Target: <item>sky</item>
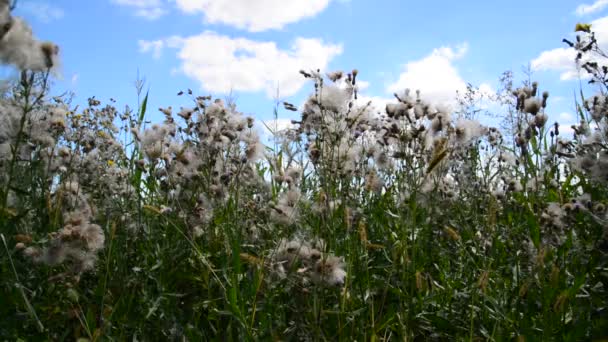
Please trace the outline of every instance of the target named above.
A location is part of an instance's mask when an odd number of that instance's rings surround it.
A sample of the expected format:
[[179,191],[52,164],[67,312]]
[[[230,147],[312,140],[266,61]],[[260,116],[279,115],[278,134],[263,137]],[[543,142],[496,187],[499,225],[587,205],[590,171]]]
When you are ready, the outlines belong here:
[[[53,85],[53,94],[74,91],[76,103],[85,103],[88,97],[94,96],[103,102],[115,99],[119,108],[136,107],[137,99],[134,83],[138,75],[146,81],[144,91],[150,91],[148,119],[154,122],[162,118],[156,108],[171,106],[175,109],[194,104],[186,97],[177,97],[178,91],[192,89],[196,95],[210,95],[221,98],[231,95],[240,111],[267,122],[273,119],[273,110],[277,101],[286,101],[299,105],[314,91],[313,85],[299,74],[299,70],[319,69],[324,72],[358,69],[358,78],[362,96],[382,102],[392,99],[393,92],[420,88],[422,96],[432,101],[454,103],[456,90],[463,91],[468,82],[488,92],[499,88],[498,78],[506,69],[514,72],[516,85],[528,77],[523,70],[531,68],[531,79],[539,82],[541,91],[550,91],[548,111],[551,122],[558,121],[566,127],[575,122],[574,109],[574,94],[582,83],[574,65],[574,52],[562,43],[562,38],[573,39],[576,22],[592,23],[599,42],[608,48],[608,0],[583,1],[561,0],[457,1],[443,0],[149,0],[18,0],[14,15],[26,18],[38,39],[53,41],[59,45],[61,58],[60,76]],[[279,115],[281,125],[298,115],[281,109]],[[15,75],[5,69],[1,75],[6,78]]]

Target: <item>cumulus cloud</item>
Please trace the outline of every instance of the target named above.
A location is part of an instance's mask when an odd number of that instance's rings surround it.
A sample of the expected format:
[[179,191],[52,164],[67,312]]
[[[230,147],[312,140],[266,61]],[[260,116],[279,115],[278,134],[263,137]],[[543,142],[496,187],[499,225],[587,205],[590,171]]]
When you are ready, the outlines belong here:
[[[565,80],[578,79],[579,76],[586,79],[589,75],[583,70],[579,71],[575,62],[577,52],[572,47],[561,47],[541,52],[540,55],[531,61],[532,70],[537,71],[555,71],[560,72],[560,79]],[[595,37],[601,49],[606,50],[608,47],[608,16],[591,21],[592,29],[595,33]],[[594,58],[588,55],[582,62],[588,61]]]
[[296,22],[306,18],[313,17],[325,9],[331,0],[291,0],[289,1],[279,0],[175,0],[177,7],[184,12],[193,14],[198,13],[202,13],[206,22],[213,24],[220,23],[255,32],[271,29],[279,29],[288,24]]
[[52,21],[62,19],[65,15],[64,11],[60,8],[53,6],[48,3],[44,2],[27,2],[19,3],[18,9],[28,13],[34,17],[38,20],[44,23],[48,23]]
[[163,40],[148,41],[144,40],[139,40],[138,43],[140,52],[145,53],[152,51],[152,54],[155,59],[161,58],[160,57],[162,53],[162,50],[165,44]]
[[572,48],[568,47],[568,48],[563,47],[561,48],[557,48],[550,50],[544,51],[536,58],[531,61],[531,68],[535,71],[544,71],[548,70],[561,72],[560,77],[561,80],[568,80],[577,78],[579,74],[575,63],[576,51]]
[[154,20],[159,18],[166,13],[165,7],[163,1],[159,0],[111,0],[114,4],[130,7],[135,10],[134,14],[137,16],[142,17],[149,20]]
[[233,38],[210,31],[206,31],[201,34],[187,37],[181,37],[175,36],[160,42],[140,41],[140,50],[153,51],[157,46],[159,51],[164,46],[178,50],[177,57],[181,62],[178,71],[199,82],[204,90],[217,93],[227,93],[234,91],[254,92],[263,91],[271,98],[279,88],[281,96],[291,96],[299,91],[307,81],[299,74],[299,70],[321,69],[325,70],[332,59],[342,53],[342,46],[338,44],[327,44],[318,39],[296,38],[289,49],[278,48],[275,42],[267,41],[257,41],[241,38]]
[[608,0],[598,0],[591,4],[582,4],[577,7],[575,11],[576,14],[580,16],[587,15],[600,11],[605,8],[608,4]]
[[563,112],[559,114],[558,117],[560,121],[570,122],[574,122],[575,120],[575,118],[571,113],[567,112]]
[[404,70],[400,75],[397,81],[391,84],[387,87],[387,91],[400,93],[408,88],[413,91],[420,90],[422,98],[432,103],[454,104],[456,97],[456,92],[466,90],[466,84],[453,64],[453,61],[464,56],[468,49],[468,45],[464,43],[454,48],[450,47],[443,47],[435,49],[431,54],[419,60],[409,62],[405,64]]

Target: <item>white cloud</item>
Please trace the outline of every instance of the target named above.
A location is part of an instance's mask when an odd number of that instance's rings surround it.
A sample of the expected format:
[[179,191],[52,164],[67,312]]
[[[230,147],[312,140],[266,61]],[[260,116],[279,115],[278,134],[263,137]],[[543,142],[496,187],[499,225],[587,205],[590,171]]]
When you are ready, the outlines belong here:
[[160,58],[161,54],[162,54],[162,50],[165,44],[163,40],[148,41],[144,40],[139,40],[138,43],[140,52],[145,53],[152,51],[153,58],[157,59]]
[[561,80],[568,80],[577,78],[579,74],[575,62],[577,52],[572,48],[561,47],[543,52],[536,58],[531,61],[531,68],[535,71],[541,71],[552,70],[561,72],[560,77]]
[[45,2],[31,2],[27,2],[19,3],[18,9],[22,10],[30,15],[34,16],[38,20],[44,23],[48,23],[55,20],[58,20],[64,17],[65,13],[61,8],[55,7]]
[[[532,70],[537,71],[556,71],[560,72],[560,79],[565,80],[578,79],[579,75],[575,60],[577,53],[574,48],[568,47],[562,47],[544,51],[537,57],[531,61]],[[600,48],[604,50],[608,47],[608,16],[597,19],[591,22],[593,32],[595,32],[595,37]],[[581,70],[580,73],[581,78],[588,78],[586,71]],[[589,55],[584,57],[582,62],[589,61],[594,58]]]
[[325,9],[331,0],[291,0],[287,1],[281,0],[175,0],[178,8],[187,13],[203,13],[206,22],[213,24],[220,23],[255,32],[271,29],[278,29],[282,28],[287,24],[293,23],[309,17],[313,17]]
[[573,115],[571,113],[567,112],[563,112],[558,115],[559,120],[567,122],[571,122],[575,121],[575,119]]
[[72,85],[76,85],[79,79],[79,75],[78,73],[74,73],[71,78],[71,83]]
[[591,4],[582,4],[577,7],[575,11],[576,14],[580,16],[591,14],[600,11],[605,8],[608,4],[608,0],[598,0]]
[[465,43],[458,46],[454,49],[450,47],[443,47],[436,49],[429,55],[419,60],[406,63],[404,71],[400,75],[398,80],[387,87],[388,92],[402,92],[408,87],[411,91],[420,90],[422,98],[433,103],[453,104],[456,98],[456,91],[464,91],[466,88],[466,84],[455,67],[452,63],[455,60],[464,56],[468,49],[468,45]]
[[135,10],[135,15],[149,20],[153,20],[157,19],[162,16],[166,13],[163,2],[160,0],[111,0],[113,3],[124,6],[131,7]]
[[604,49],[608,47],[608,16],[607,16],[591,21],[592,29],[595,33],[595,37],[597,40],[599,45]]
[[356,83],[356,85],[359,92],[365,91],[365,90],[369,88],[370,83],[368,81],[358,80],[357,78]]
[[[178,49],[177,57],[181,62],[179,71],[187,76],[200,82],[202,88],[207,91],[219,93],[227,93],[232,90],[237,91],[252,92],[265,91],[270,98],[275,95],[278,87],[281,96],[290,96],[299,91],[306,81],[298,71],[302,69],[307,70],[319,68],[325,70],[331,60],[342,52],[342,45],[327,44],[317,39],[296,38],[289,49],[279,49],[274,42],[266,41],[257,41],[241,38],[232,38],[212,32],[207,31],[198,35],[187,37],[174,37],[164,40],[164,46]],[[147,52],[153,49],[154,44],[163,45],[157,42],[142,42],[139,47],[147,46]]]
[[496,94],[496,90],[489,84],[487,83],[483,83],[478,87],[482,96],[487,96],[485,97],[491,96]]

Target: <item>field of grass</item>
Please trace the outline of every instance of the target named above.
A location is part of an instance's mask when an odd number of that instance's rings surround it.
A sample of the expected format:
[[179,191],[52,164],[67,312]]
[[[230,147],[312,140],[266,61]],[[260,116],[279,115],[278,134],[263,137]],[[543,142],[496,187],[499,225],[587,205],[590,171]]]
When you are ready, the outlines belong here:
[[455,112],[426,103],[414,90],[396,94],[394,102],[381,109],[357,99],[357,69],[349,73],[302,71],[315,91],[301,108],[282,102],[274,111],[298,111],[301,115],[293,128],[275,132],[272,146],[262,144],[253,118],[242,115],[234,104],[186,92],[180,95],[192,98],[192,108],[160,108],[165,121],[146,126],[148,96],[142,92],[136,110],[124,112],[91,97],[86,108],[76,108],[66,98],[49,96],[48,80],[58,55],[55,46],[26,35],[22,22],[14,20],[0,36],[0,60],[21,69],[21,75],[0,98],[0,340],[136,341],[269,340],[387,341],[392,340],[586,341],[608,339],[608,112],[606,60],[587,27],[576,26],[581,40],[572,45],[584,56],[577,62],[593,76],[595,94],[580,93],[576,103],[580,122],[571,136],[558,131],[559,126],[548,121],[545,94],[535,82],[506,90],[502,108],[513,116],[511,131],[480,124],[471,111]]

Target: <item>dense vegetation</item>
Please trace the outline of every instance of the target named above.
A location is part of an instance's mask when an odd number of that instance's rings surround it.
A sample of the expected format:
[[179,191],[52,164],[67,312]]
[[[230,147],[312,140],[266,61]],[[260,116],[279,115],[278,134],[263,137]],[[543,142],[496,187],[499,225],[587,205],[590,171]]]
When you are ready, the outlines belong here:
[[582,90],[576,104],[580,122],[569,135],[559,131],[559,125],[547,122],[547,94],[535,82],[516,88],[506,81],[501,110],[509,114],[509,131],[486,126],[475,119],[474,90],[458,112],[424,102],[414,90],[401,93],[383,109],[357,99],[357,71],[324,75],[316,71],[301,71],[315,89],[301,110],[286,102],[275,110],[300,111],[301,117],[291,129],[274,132],[274,146],[262,145],[253,119],[238,112],[234,104],[186,92],[194,105],[174,113],[171,107],[160,109],[165,121],[146,126],[148,94],[143,94],[136,110],[119,110],[90,97],[87,108],[73,107],[67,97],[50,97],[49,83],[59,50],[53,43],[36,41],[24,20],[11,16],[7,0],[1,0],[0,61],[20,70],[20,78],[7,87],[0,98],[0,336],[8,340],[372,340],[590,340],[608,337],[608,215],[608,140],[607,61],[588,26],[579,25],[577,43],[565,41],[580,53],[576,61],[598,92],[587,97]]

